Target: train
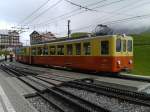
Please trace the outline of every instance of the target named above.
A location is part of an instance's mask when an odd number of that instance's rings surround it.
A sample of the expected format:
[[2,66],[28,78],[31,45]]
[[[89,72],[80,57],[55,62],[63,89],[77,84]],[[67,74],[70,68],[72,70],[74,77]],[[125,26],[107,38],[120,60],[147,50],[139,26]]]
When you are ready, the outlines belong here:
[[96,72],[101,72],[118,73],[122,71],[129,71],[133,69],[133,39],[131,36],[116,34],[118,35],[108,35],[98,36],[79,38],[72,38],[60,39],[46,43],[41,43],[25,47],[17,48],[15,57],[16,61],[28,64],[40,65],[52,67],[52,66],[59,67],[68,68],[78,70],[82,70]]

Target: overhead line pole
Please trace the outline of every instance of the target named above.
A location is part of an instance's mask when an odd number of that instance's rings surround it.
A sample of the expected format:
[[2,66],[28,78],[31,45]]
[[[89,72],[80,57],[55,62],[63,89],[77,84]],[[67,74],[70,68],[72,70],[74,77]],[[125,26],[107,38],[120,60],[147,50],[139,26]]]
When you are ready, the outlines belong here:
[[71,34],[70,27],[70,22],[72,21],[68,20],[68,38],[70,38],[70,32]]

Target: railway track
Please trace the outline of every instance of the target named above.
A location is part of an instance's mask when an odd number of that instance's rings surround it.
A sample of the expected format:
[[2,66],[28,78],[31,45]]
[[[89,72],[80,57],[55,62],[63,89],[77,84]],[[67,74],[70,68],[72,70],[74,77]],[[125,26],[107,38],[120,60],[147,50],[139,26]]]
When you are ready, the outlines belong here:
[[[61,80],[50,78],[50,79],[63,82],[62,86],[66,86],[70,87],[84,90],[94,92],[100,94],[106,95],[110,97],[113,97],[118,98],[122,100],[128,101],[133,103],[146,106],[150,106],[150,96],[149,94],[136,92],[124,90],[123,89],[119,89],[115,88],[102,85],[97,85],[93,83],[94,81],[90,79],[86,80],[78,80],[67,82]],[[48,77],[41,76],[37,76],[35,77],[48,83],[50,83],[46,81],[42,78],[46,78]],[[67,76],[57,75],[55,73],[55,76],[62,77],[66,78],[73,79],[73,78]],[[53,73],[52,75],[54,75]]]
[[[78,73],[82,73],[87,74],[93,76],[97,76],[102,77],[100,76],[106,77],[110,77],[119,79],[123,79],[137,81],[146,82],[150,83],[150,78],[140,77],[132,76],[122,75],[122,73],[118,74],[105,74],[97,73],[99,74],[95,73],[89,73],[91,74],[84,72],[76,72]],[[20,66],[22,67],[18,66],[15,65],[17,68],[22,68],[28,70],[30,70],[31,65],[30,67],[30,65],[26,65],[26,67]],[[33,69],[31,70],[37,73],[45,73],[45,71],[43,70],[37,70]],[[69,71],[65,69],[64,69],[62,70]],[[14,66],[13,64],[10,65]]]
[[[42,84],[38,82],[32,78],[26,76],[31,75],[33,77],[39,79],[35,76],[38,74],[34,74],[30,71],[29,71],[18,69],[13,66],[13,67],[8,65],[2,64],[1,67],[1,69],[13,76],[17,77],[20,80],[25,83],[29,86],[36,90],[38,95],[44,99],[51,104],[60,111],[63,112],[67,112],[67,110],[66,110],[57,103],[53,103],[53,102],[49,96],[53,95],[54,97],[58,99],[64,103],[68,104],[67,108],[69,108],[74,112],[84,112],[82,111],[91,112],[109,112],[108,110],[97,105],[84,99],[83,99],[68,92],[63,90],[63,89],[56,87],[57,86],[53,84],[54,88],[51,88],[46,85]],[[46,88],[46,90],[43,94],[38,88],[34,86],[26,80],[34,81],[32,82],[39,84],[41,86]],[[45,92],[46,92],[47,95],[45,95]],[[26,78],[27,80],[23,79]],[[25,78],[22,78],[23,77]],[[51,84],[52,86],[52,83]]]

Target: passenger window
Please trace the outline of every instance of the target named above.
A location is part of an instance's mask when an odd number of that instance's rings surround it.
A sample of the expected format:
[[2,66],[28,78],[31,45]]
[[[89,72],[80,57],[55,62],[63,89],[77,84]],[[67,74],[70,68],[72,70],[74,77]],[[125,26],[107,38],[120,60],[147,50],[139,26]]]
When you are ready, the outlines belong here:
[[48,55],[48,46],[44,46],[43,49],[43,53],[44,55]]
[[126,40],[123,40],[123,52],[126,52]]
[[128,40],[128,46],[127,50],[130,52],[132,52],[132,40]]
[[55,55],[56,51],[56,47],[54,46],[50,46],[50,55]]
[[85,55],[90,55],[91,53],[91,47],[90,42],[85,43],[83,44],[84,52]]
[[116,52],[121,52],[121,39],[117,39],[116,42]]
[[101,41],[101,55],[108,55],[109,53],[109,41]]
[[57,48],[57,54],[60,55],[64,55],[64,45],[58,45]]
[[67,55],[72,55],[73,53],[73,48],[72,44],[68,45],[67,46]]
[[76,55],[81,55],[81,43],[76,43],[75,45],[76,51]]
[[38,47],[37,52],[38,55],[42,55],[43,54],[42,51],[42,47]]
[[36,48],[32,48],[32,55],[36,55]]

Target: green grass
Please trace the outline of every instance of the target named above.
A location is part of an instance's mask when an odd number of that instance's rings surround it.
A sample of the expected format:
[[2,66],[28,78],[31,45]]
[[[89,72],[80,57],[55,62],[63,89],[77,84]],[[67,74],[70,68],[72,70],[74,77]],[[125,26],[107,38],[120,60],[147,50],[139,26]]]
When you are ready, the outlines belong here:
[[134,39],[134,68],[132,72],[134,74],[139,75],[143,75],[150,76],[150,33],[141,33],[143,34],[136,35],[132,35]]
[[150,77],[150,45],[142,45],[138,46],[134,46],[134,65],[133,74],[140,75],[147,75],[148,76],[149,75]]

